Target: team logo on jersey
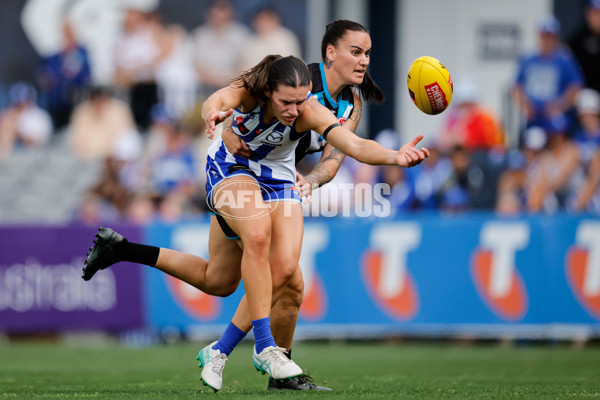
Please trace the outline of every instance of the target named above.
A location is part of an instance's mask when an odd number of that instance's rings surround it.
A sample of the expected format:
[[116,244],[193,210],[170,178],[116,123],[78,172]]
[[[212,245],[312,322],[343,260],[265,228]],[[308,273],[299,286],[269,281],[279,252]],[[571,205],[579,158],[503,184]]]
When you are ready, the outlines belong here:
[[411,320],[417,315],[419,308],[419,299],[418,288],[408,268],[407,261],[409,252],[417,248],[421,240],[421,229],[417,224],[411,223],[383,224],[374,228],[370,235],[371,248],[364,253],[362,263],[362,272],[363,280],[369,293],[379,307],[387,314],[399,320]]
[[270,143],[275,144],[279,143],[283,140],[284,136],[284,133],[277,131],[274,130],[266,136],[265,140]]
[[577,230],[576,237],[576,244],[571,247],[567,254],[565,262],[566,274],[570,287],[578,301],[588,313],[596,319],[600,319],[600,223],[596,222],[582,222]]
[[346,117],[342,117],[338,119],[338,120],[341,126],[342,125],[343,125],[347,119]]
[[512,223],[508,224],[491,222],[483,226],[480,235],[480,247],[473,252],[471,259],[471,270],[472,278],[480,296],[488,307],[498,316],[509,321],[515,321],[520,319],[525,315],[528,305],[528,298],[526,288],[515,262],[517,251],[526,247],[529,241],[529,226],[525,223]]
[[249,132],[248,128],[244,125],[244,117],[240,115],[236,117],[235,118],[235,125],[240,133],[243,135],[247,134]]
[[208,295],[196,288],[178,279],[167,275],[165,278],[167,287],[179,306],[188,314],[195,319],[203,321],[211,321],[215,319],[220,315],[222,306],[219,298]]

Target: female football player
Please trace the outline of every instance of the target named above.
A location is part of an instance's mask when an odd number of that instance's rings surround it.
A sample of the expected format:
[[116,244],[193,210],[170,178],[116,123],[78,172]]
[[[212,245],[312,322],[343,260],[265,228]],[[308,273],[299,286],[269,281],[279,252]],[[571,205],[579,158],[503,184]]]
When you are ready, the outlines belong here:
[[[119,261],[130,261],[151,265],[186,281],[192,281],[203,291],[214,294],[227,294],[229,287],[222,284],[224,276],[234,276],[233,282],[243,276],[246,295],[234,317],[232,326],[245,328],[248,317],[255,336],[254,366],[274,378],[283,379],[301,374],[300,368],[283,354],[283,349],[276,346],[270,331],[270,307],[297,268],[302,236],[302,217],[298,194],[290,190],[295,181],[294,152],[298,139],[313,129],[345,153],[360,161],[372,164],[395,164],[408,167],[418,164],[428,155],[428,151],[414,148],[423,136],[417,138],[397,151],[386,149],[372,141],[361,139],[340,125],[330,111],[313,98],[307,98],[310,82],[308,69],[298,58],[291,57],[268,56],[259,64],[236,79],[233,84],[216,92],[202,105],[209,133],[228,115],[233,113],[233,130],[244,139],[254,154],[250,159],[232,155],[220,139],[211,146],[207,168],[208,179],[207,187],[211,202],[224,227],[228,227],[240,237],[244,249],[243,254],[233,241],[222,240],[224,235],[213,235],[215,224],[211,227],[210,261],[171,250],[130,243],[109,228],[101,231],[86,261],[83,279],[89,279],[97,271]],[[201,363],[207,367],[211,359],[218,358],[223,362],[212,364],[210,370],[221,369],[227,356],[215,346],[210,346],[206,352],[202,351]],[[222,382],[222,376],[202,376],[206,383],[218,391]],[[195,271],[178,272],[178,266],[195,264]],[[254,199],[238,203],[230,199]],[[273,207],[266,213],[267,203],[274,203]],[[290,203],[288,208],[278,203]],[[276,267],[271,271],[269,261]]]
[[[370,35],[365,27],[358,23],[347,20],[338,20],[328,24],[321,45],[322,62],[308,65],[312,82],[311,93],[319,102],[332,111],[341,124],[355,133],[361,117],[363,100],[380,104],[385,98],[382,92],[366,71],[370,63],[371,43]],[[336,175],[346,155],[336,149],[315,132],[300,138],[295,152],[297,164],[307,153],[323,152],[320,161],[305,178],[301,177],[296,186],[300,189],[303,197],[309,198],[313,190],[329,182]],[[291,348],[299,311],[303,298],[304,284],[299,266],[271,310],[271,326],[276,343],[287,350],[286,355],[291,358]],[[328,390],[314,384],[309,376],[303,374],[290,380],[280,381],[269,378],[269,390]],[[248,157],[252,154],[247,144],[232,131],[230,118],[225,123],[222,137],[226,146],[233,154]]]

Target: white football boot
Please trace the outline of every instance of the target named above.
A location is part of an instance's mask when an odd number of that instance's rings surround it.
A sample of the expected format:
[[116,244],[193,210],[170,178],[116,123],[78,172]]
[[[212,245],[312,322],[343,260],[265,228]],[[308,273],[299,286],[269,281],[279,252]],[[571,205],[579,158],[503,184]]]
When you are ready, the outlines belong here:
[[256,369],[264,374],[269,374],[269,376],[275,379],[285,379],[294,377],[302,374],[303,372],[301,368],[284,354],[286,350],[280,347],[268,346],[259,354],[256,353],[256,348],[254,348],[253,355],[253,364]]
[[199,351],[198,355],[196,359],[200,361],[199,367],[203,368],[201,376],[202,381],[216,392],[222,388],[223,378],[223,371],[228,357],[219,350],[214,350],[213,346],[217,344],[217,340]]

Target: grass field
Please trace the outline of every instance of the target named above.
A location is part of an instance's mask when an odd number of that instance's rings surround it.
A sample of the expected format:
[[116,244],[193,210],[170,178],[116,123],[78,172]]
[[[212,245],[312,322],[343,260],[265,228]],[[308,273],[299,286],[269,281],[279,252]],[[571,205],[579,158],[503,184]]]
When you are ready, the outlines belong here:
[[298,342],[294,349],[294,359],[312,374],[316,382],[332,387],[334,392],[267,392],[267,378],[259,374],[251,365],[251,346],[245,342],[232,354],[225,370],[224,389],[216,394],[201,384],[195,356],[204,343],[167,345],[141,349],[129,349],[118,345],[86,346],[60,345],[44,343],[0,343],[0,399],[194,399],[203,398],[252,399],[274,398],[393,399],[600,399],[600,348],[596,346],[576,349],[560,345],[522,345],[516,346],[401,343],[324,343]]

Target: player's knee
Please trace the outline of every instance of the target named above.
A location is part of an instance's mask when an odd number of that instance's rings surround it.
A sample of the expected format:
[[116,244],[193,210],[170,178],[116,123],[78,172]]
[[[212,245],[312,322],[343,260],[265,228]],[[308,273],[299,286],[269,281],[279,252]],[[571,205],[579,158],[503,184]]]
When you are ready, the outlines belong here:
[[294,259],[283,259],[271,260],[271,266],[273,286],[275,290],[276,289],[281,288],[285,286],[289,283],[293,276],[298,264],[298,260]]
[[268,251],[270,244],[271,234],[269,226],[258,226],[250,232],[243,236],[244,251],[255,252],[261,252]]

